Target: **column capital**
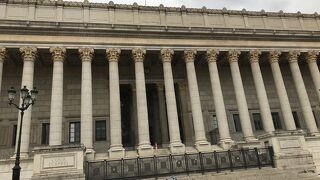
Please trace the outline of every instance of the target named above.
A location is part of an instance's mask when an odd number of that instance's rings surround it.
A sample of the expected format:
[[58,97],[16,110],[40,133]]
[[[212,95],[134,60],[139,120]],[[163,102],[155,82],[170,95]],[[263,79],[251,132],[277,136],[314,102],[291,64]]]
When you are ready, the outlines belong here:
[[121,50],[122,49],[116,48],[110,48],[106,49],[106,54],[107,58],[109,61],[110,62],[118,62],[119,58],[120,58]]
[[257,49],[253,50],[250,50],[249,55],[250,55],[249,62],[252,63],[258,63],[259,62],[260,54],[261,56],[261,51]]
[[80,57],[83,63],[85,61],[90,61],[91,63],[94,53],[94,49],[92,48],[79,48],[78,52],[79,50]]
[[289,51],[288,55],[288,59],[289,63],[297,62],[298,60],[299,54],[300,56],[300,51],[296,50],[291,50],[293,51]]
[[219,52],[219,50],[215,49],[208,49],[206,53],[206,57],[208,58],[206,58],[208,63],[212,62],[216,62],[218,58]]
[[169,62],[171,63],[174,52],[172,49],[161,49],[160,54],[161,52],[161,59],[163,63],[165,62]]
[[35,61],[35,60],[37,53],[37,49],[36,47],[24,46],[26,47],[21,47],[19,50],[21,54],[24,61]]
[[6,48],[4,47],[0,47],[0,62],[4,62],[6,55]]
[[66,52],[66,48],[62,47],[51,47],[49,50],[52,56],[53,61],[62,61],[62,62],[64,61]]
[[319,51],[311,50],[312,51],[308,51],[307,56],[307,63],[316,62],[317,60],[317,56],[319,55]]
[[143,62],[146,52],[147,51],[143,48],[136,48],[132,49],[132,57],[135,62]]
[[238,62],[240,54],[241,54],[241,51],[237,50],[229,50],[228,53],[228,59],[229,63],[236,62]]
[[196,54],[197,54],[197,50],[195,49],[187,49],[185,50],[184,51],[184,58],[185,62],[194,62]]
[[281,51],[275,50],[273,50],[269,52],[269,62],[270,64],[274,63],[278,63],[280,55],[281,55]]

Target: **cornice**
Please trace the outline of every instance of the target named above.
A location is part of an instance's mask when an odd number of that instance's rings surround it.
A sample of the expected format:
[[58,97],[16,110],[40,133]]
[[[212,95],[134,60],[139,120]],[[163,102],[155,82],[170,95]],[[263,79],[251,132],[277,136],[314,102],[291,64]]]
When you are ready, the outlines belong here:
[[112,0],[107,3],[97,3],[89,2],[88,0],[84,0],[83,2],[70,1],[56,0],[58,1],[42,0],[0,0],[0,3],[13,4],[37,5],[54,6],[77,7],[83,8],[84,7],[94,8],[123,9],[132,9],[150,11],[156,11],[177,12],[196,13],[219,14],[242,15],[265,16],[291,17],[320,17],[318,13],[310,14],[305,14],[300,12],[292,13],[286,13],[281,10],[278,12],[267,12],[262,9],[261,11],[247,11],[246,9],[238,10],[229,10],[225,8],[221,9],[209,9],[205,7],[199,8],[187,8],[184,4],[180,7],[166,7],[161,4],[158,6],[142,6],[135,3],[131,5],[127,4],[115,4]]

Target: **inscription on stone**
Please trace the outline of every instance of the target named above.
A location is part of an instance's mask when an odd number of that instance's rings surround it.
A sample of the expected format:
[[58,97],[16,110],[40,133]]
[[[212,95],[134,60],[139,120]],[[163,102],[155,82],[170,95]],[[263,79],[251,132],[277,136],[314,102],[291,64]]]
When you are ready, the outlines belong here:
[[44,157],[43,160],[43,167],[44,169],[53,168],[70,167],[74,167],[75,165],[75,157],[73,156],[64,156],[62,157]]
[[279,140],[280,147],[281,149],[294,148],[300,148],[301,146],[300,141],[296,139],[282,139],[284,140]]

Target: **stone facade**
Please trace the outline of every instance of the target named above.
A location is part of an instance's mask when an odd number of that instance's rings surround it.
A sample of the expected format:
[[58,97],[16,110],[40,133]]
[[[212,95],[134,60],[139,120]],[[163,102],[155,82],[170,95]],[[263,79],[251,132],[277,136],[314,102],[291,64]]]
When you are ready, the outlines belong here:
[[[52,149],[63,154],[76,136],[71,127],[72,123],[81,122],[79,142],[85,146],[84,155],[82,150],[75,150],[80,158],[87,160],[116,159],[129,157],[178,154],[193,152],[204,152],[242,147],[254,147],[273,146],[277,167],[285,169],[298,162],[299,168],[305,169],[320,168],[319,140],[320,114],[320,78],[317,60],[320,47],[318,40],[320,36],[320,16],[316,14],[258,12],[203,9],[157,7],[147,7],[134,5],[118,5],[111,3],[68,2],[58,1],[0,1],[0,102],[0,140],[0,168],[0,173],[10,178],[10,170],[15,140],[14,132],[19,128],[17,110],[7,104],[7,90],[12,86],[18,88],[26,84],[30,90],[35,85],[39,91],[38,98],[33,108],[27,111],[22,129],[23,135],[21,149],[23,160],[23,173],[27,179],[45,177],[38,171],[37,163],[44,149]],[[104,132],[106,137],[98,140],[99,132]],[[84,178],[80,172],[77,178]]]

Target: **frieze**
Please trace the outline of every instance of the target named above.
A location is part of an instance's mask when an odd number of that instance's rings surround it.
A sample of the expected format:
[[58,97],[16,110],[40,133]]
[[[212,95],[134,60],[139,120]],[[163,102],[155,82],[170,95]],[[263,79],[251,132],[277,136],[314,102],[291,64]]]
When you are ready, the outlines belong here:
[[201,8],[187,8],[184,4],[180,7],[164,7],[163,5],[157,6],[142,6],[135,3],[131,5],[125,4],[115,4],[111,1],[107,3],[96,3],[90,2],[86,0],[82,2],[70,1],[64,1],[60,0],[56,1],[44,0],[7,0],[9,1],[0,0],[0,3],[15,4],[35,4],[40,5],[57,6],[59,5],[77,7],[94,7],[107,8],[128,9],[138,9],[154,11],[161,11],[165,10],[166,11],[179,12],[198,13],[219,14],[242,15],[266,16],[291,17],[319,17],[318,13],[310,14],[304,14],[298,11],[297,13],[286,13],[281,10],[278,12],[265,12],[264,10],[258,11],[248,11],[244,9],[240,10],[227,10],[226,8],[220,9],[209,9],[205,7]]

